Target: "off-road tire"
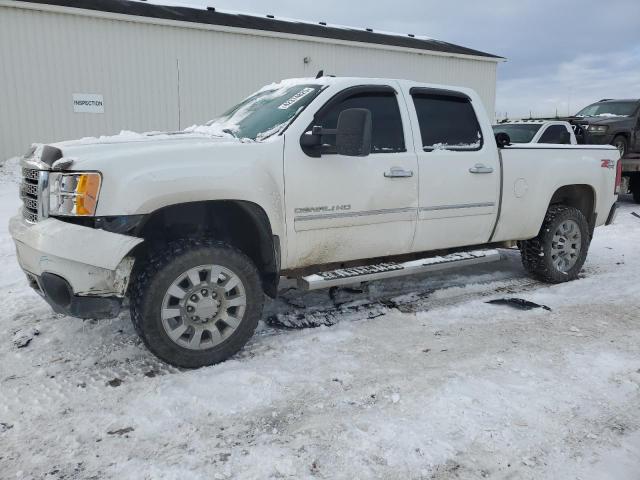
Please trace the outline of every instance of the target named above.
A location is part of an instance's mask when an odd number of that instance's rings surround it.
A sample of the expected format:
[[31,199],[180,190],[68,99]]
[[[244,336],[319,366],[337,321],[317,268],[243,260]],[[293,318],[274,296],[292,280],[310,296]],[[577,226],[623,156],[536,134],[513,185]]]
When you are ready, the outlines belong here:
[[[130,304],[131,318],[135,329],[148,349],[160,359],[174,366],[186,368],[197,368],[223,362],[238,352],[253,335],[262,314],[264,296],[258,271],[250,259],[239,250],[223,242],[202,239],[181,239],[169,243],[162,249],[151,254],[136,271],[132,280],[130,294]],[[205,264],[213,264],[220,265],[233,271],[242,281],[246,292],[247,302],[242,321],[233,333],[221,343],[205,350],[192,350],[182,347],[169,338],[162,324],[161,311],[163,299],[168,287],[182,273],[190,268]]]
[[[578,209],[562,205],[553,205],[548,209],[538,236],[532,239],[518,242],[518,246],[521,252],[522,264],[529,274],[535,278],[548,283],[560,283],[576,279],[580,272],[586,259],[590,242],[590,232],[588,224],[584,216]],[[551,249],[554,234],[559,226],[566,220],[572,220],[576,222],[580,230],[581,236],[581,249],[576,262],[571,269],[566,272],[561,271],[554,265],[551,254]]]

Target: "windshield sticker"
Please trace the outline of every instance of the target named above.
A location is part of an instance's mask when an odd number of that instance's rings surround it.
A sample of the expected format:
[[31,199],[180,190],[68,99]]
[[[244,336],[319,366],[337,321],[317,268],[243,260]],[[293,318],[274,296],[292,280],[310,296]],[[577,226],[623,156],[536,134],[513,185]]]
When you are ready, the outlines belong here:
[[277,109],[286,110],[301,99],[313,92],[316,89],[307,87],[303,89],[292,97],[280,105]]

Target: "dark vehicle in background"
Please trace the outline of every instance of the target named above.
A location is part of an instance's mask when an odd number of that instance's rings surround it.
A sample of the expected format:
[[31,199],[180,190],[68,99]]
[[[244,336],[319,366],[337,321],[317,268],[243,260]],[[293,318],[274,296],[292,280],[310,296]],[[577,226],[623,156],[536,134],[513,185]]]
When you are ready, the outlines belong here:
[[636,202],[640,203],[640,99],[619,100],[613,99],[604,99],[581,110],[570,121],[574,126],[578,143],[585,144],[610,144],[616,146],[624,158],[623,163],[623,181],[628,190],[632,193]]
[[581,110],[571,119],[571,123],[576,126],[576,133],[579,143],[590,144],[610,144],[616,146],[620,151],[622,156],[631,152],[640,152],[640,99],[630,100],[622,100],[604,99]]

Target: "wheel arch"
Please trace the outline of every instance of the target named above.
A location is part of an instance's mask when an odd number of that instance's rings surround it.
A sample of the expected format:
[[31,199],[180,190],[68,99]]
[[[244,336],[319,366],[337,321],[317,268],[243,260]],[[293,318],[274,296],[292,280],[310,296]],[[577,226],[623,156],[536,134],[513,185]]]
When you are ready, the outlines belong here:
[[595,207],[597,203],[596,192],[592,185],[584,184],[573,184],[559,187],[553,194],[549,202],[549,207],[556,205],[564,205],[576,208],[583,214],[589,226],[590,235],[592,236],[596,223],[596,216]]
[[614,141],[616,137],[622,136],[623,137],[628,141],[630,140],[630,132],[629,132],[625,130],[620,130],[622,131],[617,131],[613,133],[612,134],[612,141]]
[[206,200],[175,204],[164,206],[146,215],[137,227],[135,234],[145,240],[134,252],[134,256],[141,257],[153,249],[178,238],[207,238],[219,240],[230,244],[242,251],[253,261],[261,275],[264,291],[272,297],[276,295],[280,269],[280,238],[274,235],[270,220],[265,210],[258,203],[242,200]]

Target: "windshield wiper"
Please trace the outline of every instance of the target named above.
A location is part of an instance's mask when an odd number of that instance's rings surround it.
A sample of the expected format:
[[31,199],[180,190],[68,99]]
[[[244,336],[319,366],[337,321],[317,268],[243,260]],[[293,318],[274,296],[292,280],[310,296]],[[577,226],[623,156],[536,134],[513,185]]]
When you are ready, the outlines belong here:
[[227,128],[226,128],[221,131],[230,135],[234,138],[238,139],[239,138],[231,129]]

